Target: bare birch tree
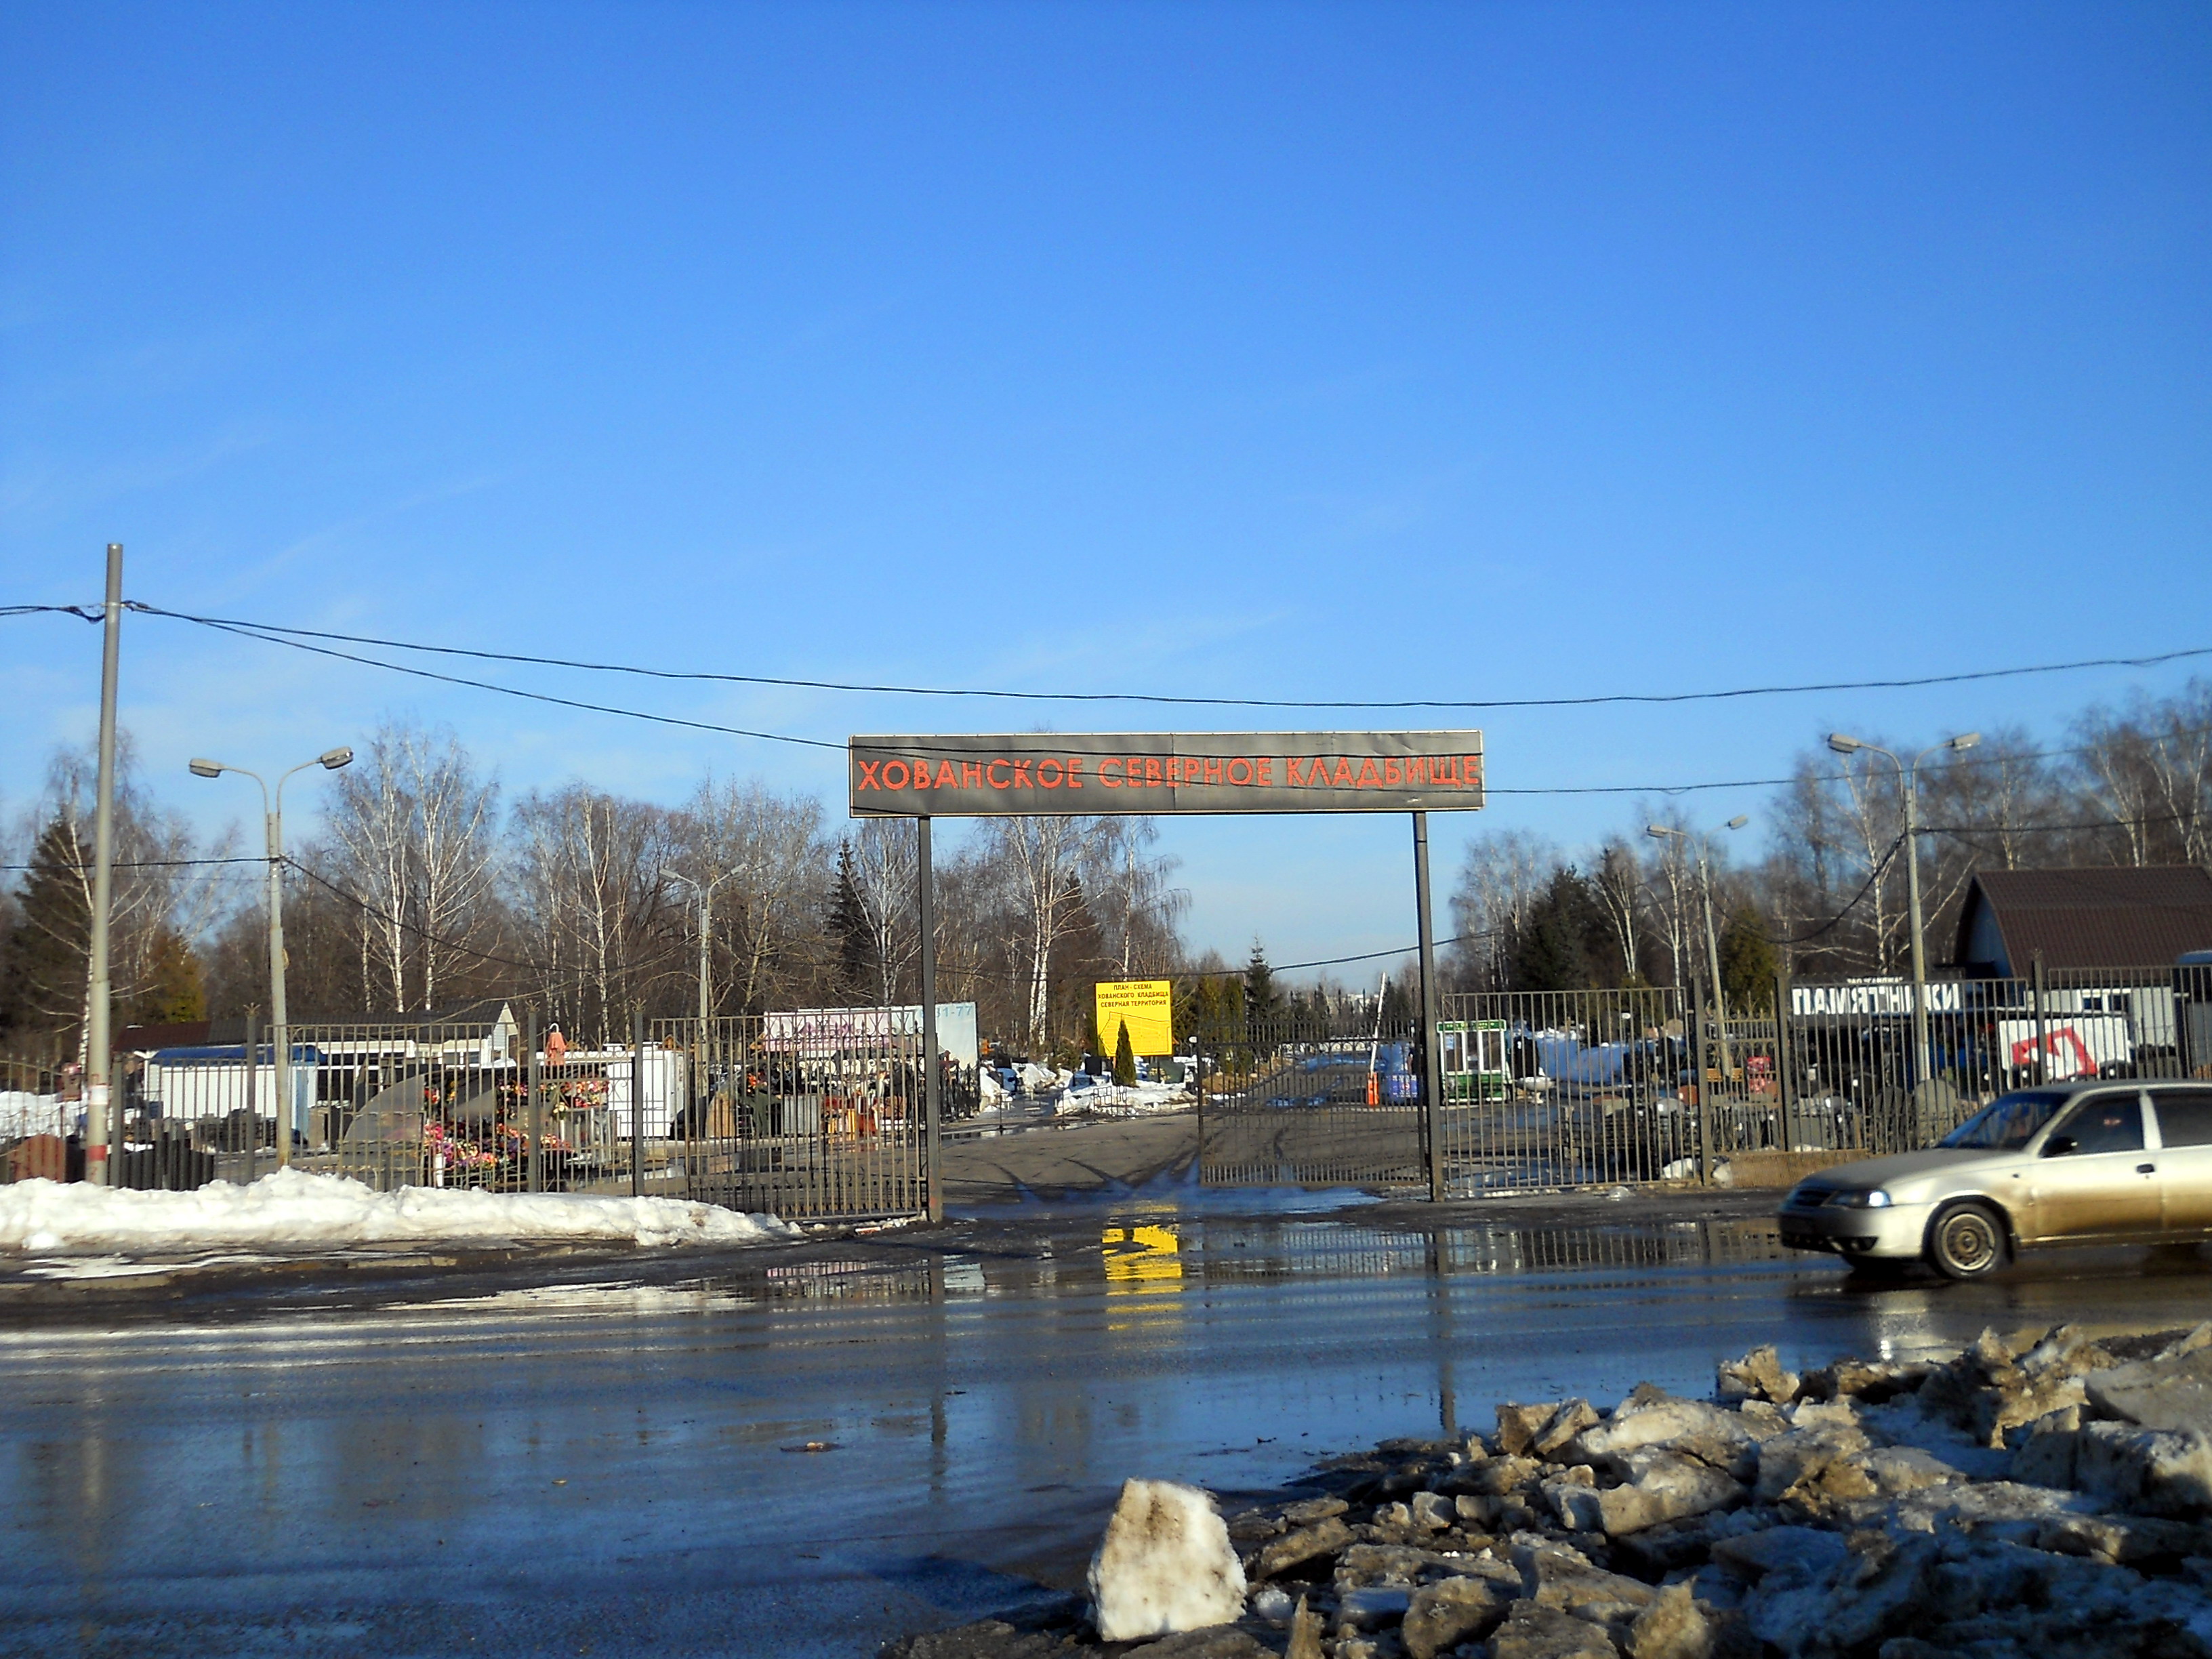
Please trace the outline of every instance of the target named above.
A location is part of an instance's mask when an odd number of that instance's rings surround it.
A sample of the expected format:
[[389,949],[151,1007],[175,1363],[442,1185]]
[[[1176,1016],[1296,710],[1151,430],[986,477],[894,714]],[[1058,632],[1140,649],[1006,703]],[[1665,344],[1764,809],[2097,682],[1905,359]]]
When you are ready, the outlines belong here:
[[1499,988],[1509,981],[1505,955],[1520,935],[1531,907],[1563,861],[1558,848],[1547,840],[1519,830],[1481,834],[1470,842],[1450,902],[1460,959],[1471,971],[1465,975],[1484,988]]
[[337,800],[325,819],[335,875],[359,902],[364,981],[380,977],[393,1010],[432,1009],[454,959],[466,957],[484,916],[496,872],[498,785],[480,777],[453,732],[387,720],[357,752],[355,764],[338,775]]
[[724,882],[716,902],[729,969],[725,990],[743,1011],[757,1012],[774,1000],[789,1000],[798,987],[817,976],[822,965],[817,915],[830,872],[830,851],[823,832],[823,806],[814,797],[775,793],[757,783],[708,777],[669,828],[682,849],[678,868],[696,882]]

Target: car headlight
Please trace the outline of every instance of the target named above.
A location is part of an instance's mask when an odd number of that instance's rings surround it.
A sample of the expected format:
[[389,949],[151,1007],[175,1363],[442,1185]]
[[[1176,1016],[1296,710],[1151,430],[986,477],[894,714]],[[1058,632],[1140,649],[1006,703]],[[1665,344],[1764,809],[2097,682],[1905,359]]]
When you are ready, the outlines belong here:
[[1844,1190],[1834,1193],[1827,1201],[1832,1206],[1873,1209],[1892,1206],[1892,1197],[1884,1189],[1869,1190]]

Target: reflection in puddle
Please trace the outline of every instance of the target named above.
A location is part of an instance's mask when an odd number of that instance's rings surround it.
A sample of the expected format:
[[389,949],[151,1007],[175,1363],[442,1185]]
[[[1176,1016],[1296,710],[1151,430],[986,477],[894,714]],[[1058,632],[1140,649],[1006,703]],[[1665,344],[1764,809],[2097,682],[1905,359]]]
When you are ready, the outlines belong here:
[[1042,1255],[952,1254],[925,1260],[834,1259],[726,1268],[710,1283],[740,1299],[890,1302],[978,1296],[1051,1297],[1103,1291],[1110,1297],[1173,1295],[1188,1287],[1255,1285],[1297,1280],[1382,1279],[1413,1275],[1499,1277],[1607,1270],[1632,1273],[1804,1262],[1780,1247],[1771,1224],[1758,1220],[1642,1225],[1529,1227],[1490,1224],[1424,1229],[1369,1226],[1299,1217],[1210,1218],[1186,1216],[1173,1223],[1126,1220],[1098,1228],[1097,1254],[1085,1248],[1090,1235],[1060,1241]]
[[1106,1227],[1102,1233],[1103,1266],[1109,1292],[1160,1289],[1183,1278],[1183,1262],[1176,1229],[1168,1226],[1144,1225],[1122,1228]]
[[[914,1235],[655,1267],[671,1285],[589,1284],[313,1310],[215,1323],[0,1331],[0,1506],[11,1516],[11,1556],[0,1563],[0,1628],[46,1621],[9,1651],[69,1650],[88,1616],[140,1618],[139,1659],[204,1652],[201,1610],[248,1631],[225,1650],[289,1651],[334,1592],[364,1610],[356,1659],[422,1652],[423,1563],[500,1562],[489,1655],[550,1651],[548,1629],[608,1658],[669,1652],[660,1602],[695,1608],[737,1636],[718,1650],[776,1656],[853,1653],[934,1620],[978,1616],[1009,1599],[1007,1573],[1078,1585],[1104,1513],[1128,1475],[1196,1480],[1227,1495],[1279,1486],[1327,1453],[1486,1424],[1498,1399],[1617,1398],[1641,1381],[1702,1395],[1715,1358],[1773,1340],[1793,1367],[1850,1352],[1909,1357],[1999,1329],[2075,1318],[2175,1325],[2202,1316],[2206,1268],[1855,1290],[1834,1264],[1783,1251],[1765,1221],[1522,1226],[1460,1213],[1449,1226],[1222,1214],[1129,1204],[1040,1225]],[[606,1611],[636,1582],[654,1601],[619,1630]],[[127,1540],[127,1558],[86,1547]]]

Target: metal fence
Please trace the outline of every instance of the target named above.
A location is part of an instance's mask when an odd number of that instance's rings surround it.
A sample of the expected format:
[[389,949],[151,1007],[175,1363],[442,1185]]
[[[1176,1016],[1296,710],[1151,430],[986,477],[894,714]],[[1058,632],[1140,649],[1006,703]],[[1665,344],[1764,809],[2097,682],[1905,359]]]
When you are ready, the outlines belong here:
[[1373,1188],[1426,1188],[1433,1132],[1446,1190],[1458,1193],[1681,1176],[1697,1173],[1702,1130],[1683,1092],[1690,1060],[1678,994],[1670,990],[1469,995],[1448,999],[1437,1036],[1441,1096],[1432,1127],[1425,1100],[1425,1060],[1419,1024],[1350,1030],[1295,1023],[1255,1023],[1240,1032],[1201,1036],[1200,1181],[1208,1185],[1353,1185]]
[[[629,1042],[597,1048],[573,1048],[531,1015],[502,1009],[495,1018],[457,1023],[416,1019],[295,1024],[289,1032],[289,1077],[280,1081],[276,1047],[249,1024],[244,1041],[119,1054],[111,1182],[129,1188],[184,1190],[221,1181],[245,1183],[278,1168],[280,1137],[292,1169],[356,1179],[380,1190],[407,1187],[675,1195],[796,1218],[854,1218],[916,1213],[926,1204],[923,1100],[918,1037],[864,1016],[836,1033],[771,1016],[635,1024]],[[6,1178],[82,1178],[84,1124],[75,1068],[51,1060],[0,1060],[0,1147]],[[947,1060],[940,1082],[947,1115],[975,1110],[977,1079]]]
[[1193,1042],[1200,1074],[1200,1174],[1201,1183],[1218,1186],[1342,1185],[1389,1188],[1426,1184],[1426,1139],[1420,1093],[1419,1027],[1376,1024],[1364,1031],[1352,1023],[1307,1020],[1254,1021],[1243,1026],[1200,1033]]
[[1444,1101],[1440,1116],[1446,1185],[1456,1193],[1678,1178],[1698,1173],[1702,1131],[1681,1085],[1691,1061],[1681,994],[1670,988],[1553,993],[1492,993],[1446,997],[1438,1036]]
[[[669,1131],[669,1163],[689,1197],[749,1212],[767,1211],[788,1218],[855,1218],[915,1213],[926,1206],[924,1073],[919,1036],[901,1029],[886,1011],[868,1011],[834,1024],[775,1015],[656,1022],[647,1048],[665,1054],[679,1084]],[[973,1111],[975,1080],[947,1066],[939,1079],[949,1112]]]
[[33,1178],[74,1180],[82,1176],[83,1163],[80,1139],[82,1068],[56,1054],[41,1057],[0,1054],[0,1183]]
[[[1793,1146],[1887,1152],[1929,1144],[1987,1102],[2011,1087],[2098,1077],[2148,1079],[2212,1076],[2212,968],[2167,965],[2031,973],[2027,977],[1936,981],[1929,986],[1927,1053],[1923,1060],[1912,1020],[1912,987],[1906,980],[1875,978],[1826,984],[1779,984],[1765,1019],[1728,1023],[1747,1055],[1775,1054],[1777,1033],[1771,1006],[1788,1008],[1771,1069],[1784,1133]],[[1715,1052],[1711,1074],[1717,1093],[1741,1095],[1752,1079]]]
[[[1896,978],[1771,985],[1722,1018],[1697,992],[1661,988],[1448,996],[1435,1041],[1442,1087],[1431,1116],[1419,1025],[1300,1017],[1196,1032],[1199,1178],[1207,1185],[1427,1188],[1431,1136],[1447,1193],[1715,1177],[1719,1170],[1790,1176],[1793,1163],[1926,1146],[2006,1088],[2084,1077],[2212,1077],[2212,967],[2180,965],[1931,982],[1923,1063],[1909,981]],[[888,1011],[847,1011],[835,1027],[791,1014],[636,1024],[623,1043],[580,1049],[512,1007],[468,1023],[412,1018],[291,1027],[289,1097],[282,1100],[275,1048],[248,1025],[246,1042],[118,1055],[118,1122],[109,1178],[125,1187],[178,1189],[252,1179],[277,1167],[280,1135],[293,1167],[395,1187],[664,1194],[805,1219],[918,1214],[928,1202],[924,1077],[919,1039]],[[0,1180],[82,1176],[81,1070],[61,1056],[0,1056]],[[977,1079],[940,1056],[940,1088],[947,1120],[975,1112]]]
[[[1701,990],[1673,988],[1449,995],[1437,1035],[1442,1093],[1434,1123],[1444,1189],[1453,1194],[1663,1180],[1790,1179],[1800,1163],[1929,1146],[2007,1088],[2084,1077],[2212,1077],[2212,966],[2164,966],[2039,973],[2013,979],[1938,980],[1929,984],[1925,1059],[1914,1033],[1912,984],[1895,976],[1796,985],[1779,978],[1722,1018]],[[1259,1025],[1212,1038],[1218,1057],[1207,1063],[1199,1169],[1206,1184],[1416,1187],[1426,1182],[1429,1127],[1418,1027],[1364,1034]]]

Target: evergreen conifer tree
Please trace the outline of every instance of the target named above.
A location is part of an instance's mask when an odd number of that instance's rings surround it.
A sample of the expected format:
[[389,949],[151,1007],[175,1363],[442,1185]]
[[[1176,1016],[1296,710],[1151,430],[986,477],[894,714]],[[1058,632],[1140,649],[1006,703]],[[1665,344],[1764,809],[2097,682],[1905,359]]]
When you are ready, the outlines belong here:
[[836,984],[840,998],[853,1004],[872,1000],[877,984],[874,939],[854,874],[851,843],[841,841],[836,879],[831,893],[825,927],[835,947]]
[[88,854],[66,818],[56,817],[40,835],[18,897],[15,919],[7,935],[4,969],[0,969],[0,1023],[14,1036],[74,1038],[82,1025],[88,982],[91,908],[81,872]]
[[153,1024],[196,1021],[206,1018],[206,999],[202,966],[190,943],[173,929],[164,925],[156,930],[148,955],[145,987],[130,1000],[123,1014],[127,1023]]
[[1117,1084],[1126,1086],[1134,1085],[1137,1079],[1135,1060],[1126,1020],[1118,1023],[1117,1035],[1113,1058],[1113,1076]]
[[1281,999],[1274,983],[1273,971],[1266,959],[1262,945],[1255,939],[1243,976],[1243,1003],[1248,1019],[1263,1020],[1280,1012]]

